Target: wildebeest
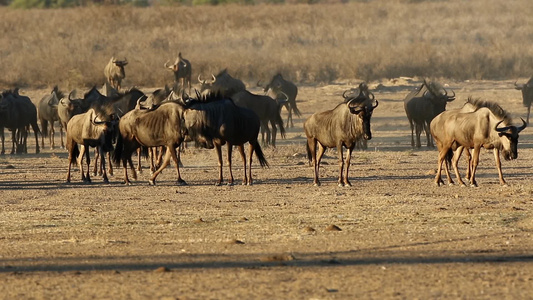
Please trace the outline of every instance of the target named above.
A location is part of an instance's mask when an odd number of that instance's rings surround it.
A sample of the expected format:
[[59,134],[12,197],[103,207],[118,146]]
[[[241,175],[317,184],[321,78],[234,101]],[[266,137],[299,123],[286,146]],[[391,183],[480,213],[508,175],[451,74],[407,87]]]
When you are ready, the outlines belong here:
[[125,114],[119,121],[119,134],[116,147],[113,158],[116,163],[122,161],[124,170],[124,180],[126,184],[131,184],[127,172],[128,163],[133,173],[133,178],[136,179],[136,173],[131,160],[132,153],[142,146],[149,147],[166,146],[166,152],[164,160],[161,166],[152,175],[149,181],[150,185],[155,185],[155,181],[160,172],[167,167],[170,162],[171,157],[176,164],[177,180],[177,184],[185,184],[185,182],[181,177],[179,169],[179,153],[176,152],[176,148],[180,146],[184,139],[181,116],[183,112],[183,106],[174,102],[165,102],[155,109],[151,110],[147,110],[135,109]]
[[[235,93],[230,97],[237,106],[243,107],[251,110],[256,113],[260,120],[261,126],[262,143],[265,145],[269,144],[275,147],[276,141],[277,127],[279,127],[280,133],[282,138],[285,138],[285,130],[283,121],[280,115],[280,105],[277,101],[266,95],[256,95],[246,90]],[[271,131],[268,125],[270,123],[272,130]],[[264,137],[266,132],[266,138]]]
[[[216,184],[221,185],[223,181],[223,176],[222,145],[227,144],[227,156],[229,172],[229,184],[233,184],[234,180],[232,172],[232,147],[237,146],[243,160],[244,174],[243,184],[251,185],[253,183],[251,170],[252,168],[253,153],[255,153],[262,167],[268,166],[268,162],[265,158],[257,139],[260,125],[260,121],[257,115],[251,110],[235,105],[232,100],[217,94],[210,94],[198,99],[189,101],[187,108],[183,114],[184,124],[188,135],[203,147],[210,149],[215,148],[217,153],[219,170],[219,178]],[[244,150],[244,143],[249,142],[248,164]]]
[[110,85],[110,83],[106,81],[103,85],[101,90],[101,94],[107,97],[109,97],[111,98],[119,96],[119,92],[114,88]]
[[113,88],[120,92],[122,80],[126,77],[124,68],[128,63],[127,59],[122,60],[118,60],[113,57],[112,56],[104,70],[104,74],[106,78]]
[[297,107],[296,101],[296,97],[298,93],[298,87],[293,83],[284,79],[282,75],[278,72],[271,80],[267,85],[263,87],[264,92],[268,95],[274,99],[284,99],[286,96],[288,101],[283,106],[287,109],[288,113],[287,122],[287,126],[294,127],[292,113],[293,112],[300,117],[301,113]]
[[[454,169],[459,182],[464,185],[456,166],[456,163],[460,156],[460,152],[454,156],[452,150],[460,151],[464,148],[469,149],[473,149],[469,180],[471,185],[476,186],[475,174],[479,159],[479,154],[481,147],[493,150],[500,183],[505,184],[501,169],[500,150],[506,160],[516,159],[518,155],[517,149],[519,134],[528,124],[522,119],[523,125],[519,127],[511,125],[512,121],[507,112],[495,103],[478,100],[468,100],[472,105],[476,107],[476,111],[468,112],[454,111],[441,113],[430,123],[431,133],[435,139],[439,152],[437,174],[435,178],[435,184],[439,185],[443,183],[441,176],[442,165],[445,160],[449,162],[453,158]],[[449,184],[453,183],[448,170],[446,168],[446,173]]]
[[517,90],[521,90],[522,93],[523,103],[524,106],[527,107],[527,116],[526,121],[528,125],[529,123],[529,119],[531,106],[533,102],[533,75],[526,84],[517,85],[515,81],[515,87]]
[[216,75],[212,75],[212,81],[208,82],[206,80],[202,80],[199,74],[198,79],[201,84],[201,91],[203,95],[214,94],[219,94],[226,97],[230,97],[234,94],[238,92],[246,90],[246,86],[241,80],[234,78],[228,73],[227,69],[224,69]]
[[180,51],[177,58],[173,65],[169,65],[169,60],[164,64],[165,68],[172,70],[175,78],[175,87],[174,89],[177,93],[181,89],[185,90],[186,86],[188,87],[188,92],[190,95],[191,89],[191,84],[192,66],[189,60],[183,58]]
[[[40,122],[42,129],[42,133],[41,145],[44,149],[44,139],[48,134],[50,143],[52,150],[55,146],[55,136],[54,123],[59,120],[60,129],[60,133],[61,147],[64,148],[63,137],[63,127],[60,120],[58,112],[59,99],[65,98],[63,94],[56,85],[52,90],[50,94],[44,96],[40,101],[38,105],[38,118]],[[50,125],[50,129],[48,129],[48,125]]]
[[423,129],[426,133],[427,143],[427,147],[434,147],[433,141],[430,134],[429,125],[433,118],[445,110],[447,103],[455,99],[455,94],[452,90],[453,95],[449,96],[447,90],[445,89],[439,84],[435,82],[427,82],[426,79],[420,87],[408,94],[404,100],[404,106],[411,130],[411,146],[415,147],[414,135],[416,129],[416,147],[421,148],[420,136]]
[[2,149],[1,154],[5,154],[5,145],[4,128],[8,128],[12,133],[12,147],[11,154],[18,153],[27,153],[27,147],[26,143],[27,135],[27,127],[31,126],[34,132],[36,145],[36,153],[40,152],[37,134],[40,132],[37,122],[37,110],[35,106],[32,102],[29,97],[18,94],[18,89],[3,91],[0,95],[0,129],[2,144]]
[[[67,125],[67,130],[66,147],[69,153],[68,160],[68,170],[66,182],[70,182],[71,178],[71,166],[75,158],[81,173],[81,178],[83,182],[91,182],[89,171],[90,160],[89,147],[94,147],[98,148],[100,153],[105,153],[113,150],[112,141],[114,124],[115,120],[107,113],[91,107],[87,112],[73,116],[69,121]],[[102,155],[100,162],[103,173],[103,179],[106,184],[108,181],[105,166],[105,155]],[[87,171],[85,175],[82,162],[84,154],[86,157]]]
[[[337,105],[334,109],[322,112],[315,113],[305,121],[304,128],[307,138],[307,152],[309,161],[312,162],[314,169],[314,185],[319,187],[319,168],[322,157],[326,148],[337,148],[339,163],[339,169],[338,186],[351,186],[348,175],[351,157],[352,152],[356,144],[357,139],[361,137],[369,141],[372,137],[370,126],[370,122],[373,111],[379,104],[371,92],[368,96],[361,92],[355,97],[353,97],[346,102]],[[346,159],[345,163],[343,153],[343,146],[347,148]],[[345,173],[343,175],[343,170],[346,163]]]

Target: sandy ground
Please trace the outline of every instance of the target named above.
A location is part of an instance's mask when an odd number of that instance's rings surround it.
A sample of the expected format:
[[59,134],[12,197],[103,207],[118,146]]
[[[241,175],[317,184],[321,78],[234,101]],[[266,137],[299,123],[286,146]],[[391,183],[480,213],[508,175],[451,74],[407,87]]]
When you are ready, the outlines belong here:
[[[214,150],[189,148],[182,155],[183,164],[182,175],[189,186],[176,186],[174,169],[169,168],[160,175],[157,186],[148,186],[148,171],[143,172],[133,186],[122,185],[122,170],[116,170],[107,185],[96,175],[92,184],[82,184],[76,168],[72,183],[66,184],[67,154],[64,149],[49,149],[48,142],[40,154],[35,154],[33,139],[27,155],[5,155],[0,157],[0,297],[6,299],[458,299],[525,299],[533,296],[533,185],[531,181],[533,154],[533,136],[529,127],[520,135],[519,160],[502,163],[508,186],[499,185],[492,152],[482,151],[478,176],[479,187],[435,186],[433,182],[436,167],[437,149],[411,149],[408,124],[403,107],[403,97],[421,81],[404,79],[368,83],[380,103],[372,118],[373,137],[366,152],[354,152],[350,172],[353,187],[337,187],[337,158],[335,150],[327,151],[321,174],[322,187],[312,186],[312,168],[306,163],[303,121],[313,113],[332,108],[342,100],[341,93],[359,82],[344,82],[322,87],[301,86],[298,105],[303,114],[276,148],[264,149],[271,168],[263,169],[253,166],[254,186],[215,186],[217,168]],[[520,92],[514,89],[512,81],[443,82],[456,91],[457,97],[447,108],[459,108],[469,95],[498,102],[518,120],[525,115]],[[241,159],[234,153],[234,174],[237,180],[242,180]],[[39,100],[47,91],[20,91]]]

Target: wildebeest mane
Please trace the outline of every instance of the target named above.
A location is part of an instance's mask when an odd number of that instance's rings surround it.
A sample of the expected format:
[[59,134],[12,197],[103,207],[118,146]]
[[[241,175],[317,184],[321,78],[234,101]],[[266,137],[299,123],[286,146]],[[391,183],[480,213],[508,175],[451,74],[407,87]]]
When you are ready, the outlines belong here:
[[233,104],[233,101],[229,98],[224,96],[221,92],[217,91],[213,92],[210,92],[206,94],[201,94],[197,93],[197,98],[189,98],[184,101],[185,107],[186,108],[188,108],[194,105],[199,104],[205,104],[219,101],[224,100],[230,100]]
[[474,106],[477,109],[484,107],[488,108],[495,116],[503,120],[507,123],[511,123],[511,119],[509,115],[501,106],[496,103],[490,101],[478,99],[474,99],[470,96],[465,104],[470,104]]

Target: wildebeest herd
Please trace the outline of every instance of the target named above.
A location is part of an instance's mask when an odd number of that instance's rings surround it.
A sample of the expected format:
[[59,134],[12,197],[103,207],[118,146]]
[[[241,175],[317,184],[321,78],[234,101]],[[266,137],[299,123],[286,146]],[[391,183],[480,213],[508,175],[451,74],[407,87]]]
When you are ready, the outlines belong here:
[[[71,181],[71,165],[77,163],[83,183],[91,181],[89,148],[95,148],[93,174],[101,174],[104,182],[108,182],[108,174],[113,175],[112,162],[123,165],[125,184],[131,184],[128,173],[128,167],[134,180],[141,169],[140,154],[150,157],[151,176],[148,183],[155,186],[157,176],[173,161],[176,167],[177,184],[185,184],[180,172],[180,149],[191,141],[198,147],[216,150],[219,169],[217,185],[223,184],[222,146],[227,144],[227,160],[229,169],[228,184],[234,184],[232,169],[232,148],[236,146],[243,161],[243,184],[249,185],[253,183],[251,170],[254,152],[262,168],[269,165],[260,145],[275,147],[277,131],[285,138],[285,126],[280,114],[284,106],[288,113],[287,125],[293,126],[293,115],[302,116],[296,105],[298,87],[278,73],[266,84],[257,83],[265,94],[253,94],[241,80],[232,77],[226,69],[206,80],[198,76],[201,89],[191,96],[191,63],[180,54],[174,64],[165,63],[164,67],[174,71],[175,85],[157,90],[147,95],[135,88],[123,91],[121,84],[126,75],[127,60],[118,60],[112,57],[104,70],[106,81],[101,92],[95,87],[77,99],[75,89],[66,95],[56,87],[39,101],[36,107],[28,97],[19,94],[18,89],[3,91],[0,96],[0,126],[3,155],[5,151],[4,127],[12,132],[11,153],[27,153],[27,137],[31,126],[36,140],[36,153],[39,153],[38,133],[42,135],[40,146],[44,147],[45,136],[49,138],[51,148],[55,148],[54,133],[54,122],[59,122],[61,143],[68,151],[68,169],[66,181]],[[500,151],[506,160],[518,158],[517,146],[519,134],[528,124],[530,107],[533,100],[533,76],[527,83],[514,86],[522,91],[523,101],[528,110],[527,122],[522,119],[522,125],[515,126],[506,111],[496,103],[470,98],[461,109],[446,110],[446,104],[455,100],[455,91],[449,91],[436,82],[426,80],[404,98],[404,107],[411,130],[411,147],[421,148],[420,135],[424,130],[428,147],[434,147],[433,139],[438,149],[438,168],[434,183],[442,185],[441,172],[443,164],[449,184],[454,184],[448,168],[453,167],[459,184],[465,185],[458,170],[458,161],[464,151],[467,158],[466,178],[472,186],[477,186],[475,175],[481,148],[493,149],[500,183],[505,184],[501,170]],[[365,149],[367,140],[372,139],[371,116],[379,102],[364,82],[357,87],[346,91],[342,95],[344,101],[330,110],[314,113],[304,123],[308,158],[314,169],[314,185],[320,185],[319,170],[322,157],[327,148],[337,148],[339,167],[338,186],[350,186],[349,169],[352,152],[356,147]],[[139,158],[136,169],[131,158],[135,152]],[[249,146],[247,156],[244,146],[247,142]],[[63,130],[66,130],[66,142],[63,141]],[[257,140],[261,131],[261,144]],[[343,156],[343,148],[348,150]]]

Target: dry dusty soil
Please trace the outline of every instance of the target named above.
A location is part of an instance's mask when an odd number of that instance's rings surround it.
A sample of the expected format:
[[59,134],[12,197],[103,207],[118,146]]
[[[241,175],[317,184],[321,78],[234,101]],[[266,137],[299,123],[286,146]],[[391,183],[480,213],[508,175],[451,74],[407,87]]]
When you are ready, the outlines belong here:
[[[322,187],[312,185],[313,172],[306,159],[303,121],[314,112],[330,109],[342,100],[343,90],[356,86],[359,82],[345,82],[333,85],[300,87],[298,106],[303,113],[276,148],[264,149],[271,168],[253,167],[254,186],[215,186],[217,166],[214,150],[189,148],[182,154],[182,174],[189,186],[178,186],[173,168],[168,168],[160,175],[157,187],[149,186],[147,170],[130,186],[122,185],[122,171],[117,169],[107,185],[96,175],[91,184],[82,184],[76,167],[72,183],[66,185],[67,153],[63,148],[49,149],[48,143],[40,154],[35,154],[33,139],[26,155],[5,155],[0,157],[0,298],[11,299],[370,299],[533,299],[533,184],[531,180],[533,155],[533,129],[525,128],[520,137],[518,160],[503,163],[503,172],[509,186],[500,186],[492,152],[482,151],[478,176],[479,187],[435,186],[433,182],[436,168],[437,149],[412,149],[402,100],[421,80],[401,79],[369,83],[380,103],[372,118],[373,139],[368,143],[368,150],[354,152],[350,172],[353,187],[338,187],[336,150],[327,151],[321,175]],[[447,108],[459,108],[468,96],[496,101],[512,114],[517,124],[525,113],[520,92],[513,88],[513,81],[450,82],[443,82],[457,93],[457,98]],[[235,179],[242,180],[241,159],[234,153]],[[39,100],[48,91],[34,90],[20,92]]]

